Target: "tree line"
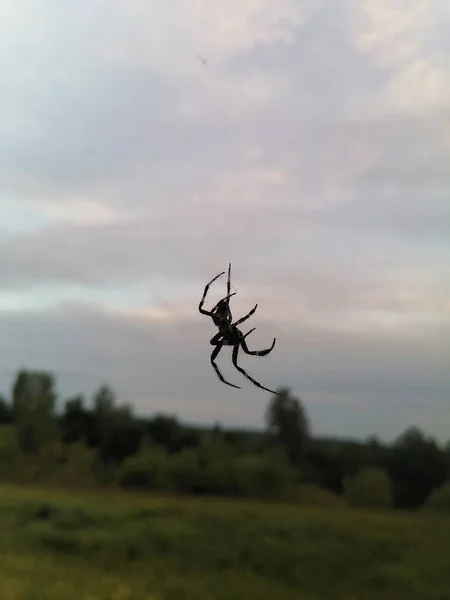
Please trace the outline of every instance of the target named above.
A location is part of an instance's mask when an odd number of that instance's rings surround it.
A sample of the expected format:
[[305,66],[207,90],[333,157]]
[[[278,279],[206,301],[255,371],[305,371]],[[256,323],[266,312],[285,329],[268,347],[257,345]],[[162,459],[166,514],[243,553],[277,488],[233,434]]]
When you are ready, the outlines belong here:
[[184,425],[173,415],[159,414],[149,417],[136,416],[130,405],[118,402],[116,395],[108,385],[101,385],[89,400],[82,395],[67,398],[60,405],[53,373],[21,369],[14,378],[10,397],[0,397],[0,480],[27,483],[53,483],[76,486],[97,485],[118,485],[127,489],[180,493],[254,497],[272,499],[301,500],[307,489],[316,502],[345,502],[350,505],[414,509],[432,501],[450,504],[450,444],[443,446],[414,426],[408,429],[391,444],[383,444],[374,436],[364,442],[313,438],[304,404],[286,387],[268,401],[265,430],[256,432],[224,429],[218,423],[209,429]]

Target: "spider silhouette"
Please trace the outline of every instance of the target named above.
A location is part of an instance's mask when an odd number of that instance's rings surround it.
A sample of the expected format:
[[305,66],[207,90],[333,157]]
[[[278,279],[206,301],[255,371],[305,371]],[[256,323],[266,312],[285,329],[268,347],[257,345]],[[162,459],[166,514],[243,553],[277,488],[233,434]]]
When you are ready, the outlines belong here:
[[254,328],[244,334],[237,326],[241,324],[254,314],[258,305],[257,304],[243,317],[233,323],[232,313],[230,307],[230,298],[237,293],[231,293],[231,262],[228,267],[227,295],[214,306],[210,312],[203,308],[206,297],[210,287],[218,278],[225,274],[225,272],[220,273],[209,282],[205,287],[203,295],[199,304],[199,312],[204,315],[211,317],[215,325],[219,331],[210,339],[210,344],[215,346],[210,358],[213,367],[221,382],[230,386],[240,389],[240,387],[225,380],[218,367],[215,361],[223,346],[233,346],[232,361],[235,368],[256,386],[271,393],[279,395],[279,392],[266,388],[253,378],[241,367],[237,363],[238,354],[241,347],[245,354],[257,356],[267,356],[273,349],[276,342],[276,337],[269,348],[255,351],[249,350],[246,341],[247,336],[256,328]]

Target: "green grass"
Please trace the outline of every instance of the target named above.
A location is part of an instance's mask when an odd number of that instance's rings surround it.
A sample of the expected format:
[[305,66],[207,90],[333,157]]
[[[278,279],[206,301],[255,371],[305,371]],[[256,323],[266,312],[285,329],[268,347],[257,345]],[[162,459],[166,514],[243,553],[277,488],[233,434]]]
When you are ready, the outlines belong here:
[[0,600],[200,600],[275,599],[391,600],[448,599],[450,587],[450,518],[443,515],[364,512],[341,508],[310,508],[249,502],[150,497],[113,492],[77,493],[4,486],[0,488]]

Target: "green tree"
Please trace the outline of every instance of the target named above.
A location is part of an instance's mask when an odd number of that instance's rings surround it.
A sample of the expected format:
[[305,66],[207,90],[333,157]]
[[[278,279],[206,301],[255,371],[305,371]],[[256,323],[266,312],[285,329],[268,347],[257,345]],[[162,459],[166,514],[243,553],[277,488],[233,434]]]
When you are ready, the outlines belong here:
[[310,433],[309,430],[309,423],[304,409],[300,400],[292,396],[288,388],[282,388],[279,395],[273,395],[266,412],[266,419],[268,431],[270,435],[274,436],[285,449],[291,463],[297,465],[301,462]]
[[99,457],[102,462],[111,466],[119,464],[126,458],[136,453],[140,447],[145,431],[145,425],[143,421],[134,417],[132,407],[127,404],[118,405],[116,395],[113,390],[106,385],[102,385],[93,396],[93,409],[91,413],[83,417],[81,404],[73,404],[69,406],[72,425],[84,421],[88,429],[87,439],[90,446],[97,448]]
[[432,490],[442,485],[448,477],[448,463],[445,453],[432,438],[428,437],[416,427],[411,427],[404,432],[395,442],[386,457],[385,466],[393,483],[394,502],[396,507],[403,508],[412,508],[420,506],[425,501]]
[[100,442],[98,448],[99,455],[104,462],[118,464],[128,457],[134,454],[138,451],[145,434],[145,424],[140,420],[135,418],[129,405],[122,405],[103,417],[101,425],[101,433]]
[[91,421],[90,416],[84,406],[84,400],[83,396],[76,396],[66,400],[63,414],[60,419],[60,424],[62,431],[62,438],[65,443],[74,443],[88,438],[88,429]]
[[112,389],[106,385],[102,385],[94,394],[92,400],[94,408],[94,413],[103,416],[111,414],[114,411],[116,403],[116,396]]
[[53,414],[56,401],[56,395],[53,374],[46,372],[22,370],[18,373],[12,389],[13,411],[19,445],[23,452],[34,452],[47,443],[55,439],[58,435],[58,427]]
[[450,441],[448,441],[445,446],[445,449],[444,450],[446,454],[450,457]]
[[153,418],[147,421],[146,428],[147,433],[154,443],[165,447],[169,453],[177,453],[183,448],[191,445],[188,440],[185,440],[187,433],[179,422],[177,418],[171,415],[161,414],[156,414]]
[[15,481],[17,477],[20,473],[23,462],[24,456],[19,446],[18,439],[15,428],[14,426],[5,426],[1,428],[0,443],[0,481]]
[[0,395],[0,425],[7,424],[11,424],[13,420],[13,412],[12,407],[4,396]]

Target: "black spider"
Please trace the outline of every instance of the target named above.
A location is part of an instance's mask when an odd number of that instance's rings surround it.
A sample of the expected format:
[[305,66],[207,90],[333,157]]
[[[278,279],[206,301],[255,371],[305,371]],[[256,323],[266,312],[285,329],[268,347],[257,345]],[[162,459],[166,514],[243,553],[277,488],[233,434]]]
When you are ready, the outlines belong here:
[[255,328],[244,334],[237,327],[255,313],[257,304],[250,310],[248,314],[233,323],[231,310],[229,305],[230,299],[235,293],[230,293],[231,263],[228,268],[227,291],[227,296],[219,301],[211,311],[206,311],[203,307],[209,289],[212,283],[226,273],[224,272],[220,273],[209,282],[205,287],[203,295],[199,304],[199,310],[201,314],[211,317],[215,325],[219,330],[217,334],[210,340],[210,344],[215,347],[211,355],[211,363],[217,375],[222,382],[233,387],[240,389],[240,386],[235,385],[226,381],[219,370],[215,360],[223,346],[233,346],[232,358],[232,362],[236,369],[240,372],[256,386],[269,392],[279,395],[279,392],[268,389],[247,374],[245,370],[237,364],[238,353],[240,347],[247,355],[265,356],[271,352],[275,346],[276,338],[274,338],[272,344],[269,348],[257,351],[250,351],[245,340],[245,339]]

